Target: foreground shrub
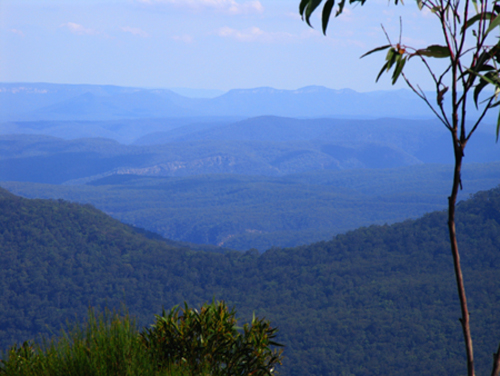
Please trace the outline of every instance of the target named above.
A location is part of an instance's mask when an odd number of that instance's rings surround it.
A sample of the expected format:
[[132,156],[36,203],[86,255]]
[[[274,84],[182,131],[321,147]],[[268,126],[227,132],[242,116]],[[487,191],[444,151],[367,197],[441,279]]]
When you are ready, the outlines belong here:
[[282,350],[272,349],[271,346],[282,346],[274,341],[277,329],[271,327],[268,320],[253,318],[250,324],[245,324],[242,328],[238,328],[234,309],[229,310],[224,302],[212,302],[201,307],[200,311],[190,308],[185,304],[183,311],[178,307],[173,308],[169,313],[163,310],[162,315],[157,315],[155,325],[141,333],[142,341],[153,357],[155,363],[161,366],[167,364],[186,365],[194,375],[204,370],[210,370],[210,374],[218,376],[258,375],[271,375],[275,366],[282,363]]
[[128,316],[106,311],[98,316],[91,308],[88,313],[88,320],[82,325],[77,324],[69,331],[63,331],[59,338],[39,344],[24,342],[21,346],[15,345],[10,348],[0,362],[0,375],[17,376],[151,376],[256,375],[271,375],[275,366],[281,363],[281,351],[271,349],[271,346],[282,346],[273,341],[277,329],[271,328],[269,322],[263,319],[253,318],[251,324],[246,324],[241,328],[236,327],[235,310],[229,310],[223,301],[202,306],[200,312],[187,306],[181,311],[177,306],[167,314],[164,309],[161,316],[156,316],[156,323],[140,333],[134,320]]
[[172,369],[168,367],[159,368],[151,362],[151,358],[146,349],[141,343],[138,330],[134,320],[127,315],[123,316],[107,311],[103,314],[97,315],[89,309],[87,321],[82,325],[76,325],[68,332],[63,332],[58,339],[36,345],[26,342],[19,346],[15,345],[8,350],[4,360],[0,364],[0,374],[11,376],[116,376],[183,375],[188,375],[180,369]]

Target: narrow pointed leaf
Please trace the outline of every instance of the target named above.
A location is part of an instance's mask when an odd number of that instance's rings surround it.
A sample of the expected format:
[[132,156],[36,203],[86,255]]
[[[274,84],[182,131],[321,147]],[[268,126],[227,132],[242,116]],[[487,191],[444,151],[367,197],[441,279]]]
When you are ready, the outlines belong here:
[[423,1],[421,0],[417,0],[417,5],[420,11],[421,9],[422,11],[423,5]]
[[392,46],[390,45],[383,45],[385,46],[378,47],[367,52],[360,57],[361,58],[365,57],[375,52],[381,51],[386,49]]
[[332,9],[335,3],[335,0],[327,0],[327,1],[324,6],[322,14],[322,24],[323,32],[326,36],[326,31],[330,17]]
[[489,26],[485,33],[486,35],[495,28],[499,26],[500,26],[500,15],[491,21]]
[[481,79],[478,85],[475,87],[473,95],[474,95],[474,100],[476,107],[477,109],[478,107],[478,103],[479,95],[483,88],[487,86],[488,84],[488,82],[482,79]]
[[482,13],[477,14],[469,19],[468,21],[467,19],[466,29],[467,29],[473,25],[478,21],[481,19],[491,19],[493,16],[494,15],[490,12],[485,12],[484,14]]
[[499,114],[497,122],[496,137],[496,142],[498,142],[500,133],[500,112],[499,110]]
[[474,6],[476,13],[479,13],[478,7],[477,0],[472,0],[472,2]]
[[386,61],[389,62],[394,59],[395,50],[394,48],[390,48],[387,53],[386,57]]
[[445,58],[450,56],[450,52],[448,48],[449,47],[438,45],[431,45],[424,49],[417,50],[415,54],[418,55],[437,58]]
[[303,20],[304,18],[304,13],[305,9],[308,4],[310,0],[301,0],[301,1],[299,5],[299,12],[302,17]]
[[392,85],[394,85],[397,81],[403,69],[406,62],[406,57],[402,57],[404,58],[398,58],[398,59],[395,70],[394,70],[392,78]]
[[[339,3],[338,9],[336,13],[336,17],[340,15],[343,11],[343,9],[345,5],[345,0],[341,0]],[[364,2],[365,1],[362,1],[362,5]]]
[[386,59],[387,61],[388,66],[387,67],[387,71],[389,71],[394,64],[399,60],[400,60],[401,56],[394,48],[391,48],[388,52]]
[[312,26],[310,22],[310,17],[316,8],[319,6],[322,1],[323,0],[310,0],[307,7],[305,11],[305,17],[306,21],[309,26]]
[[383,66],[378,75],[376,79],[376,81],[377,83],[379,79],[383,73],[387,68],[388,67],[388,63],[386,62]]
[[498,107],[500,105],[500,101],[498,101],[493,104],[488,107],[490,108]]

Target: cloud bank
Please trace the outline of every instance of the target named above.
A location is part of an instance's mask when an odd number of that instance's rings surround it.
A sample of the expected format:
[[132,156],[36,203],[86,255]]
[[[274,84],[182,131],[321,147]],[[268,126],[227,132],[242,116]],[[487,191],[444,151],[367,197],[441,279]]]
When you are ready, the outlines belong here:
[[60,27],[62,27],[66,28],[72,33],[79,35],[97,35],[98,33],[96,30],[92,29],[85,28],[84,26],[71,22],[66,22],[68,23],[61,24]]
[[234,15],[256,13],[262,13],[264,9],[259,0],[254,0],[242,2],[239,2],[235,0],[138,0],[139,2],[147,4],[171,4],[180,7],[188,8],[196,10],[210,9]]
[[217,34],[221,37],[232,38],[244,42],[263,42],[268,43],[289,41],[295,38],[292,34],[281,32],[267,32],[257,27],[253,27],[243,30],[238,30],[228,27],[223,27],[218,30]]
[[139,28],[126,26],[127,27],[121,27],[121,31],[123,32],[130,33],[136,36],[139,36],[144,38],[149,37],[149,34],[143,30]]

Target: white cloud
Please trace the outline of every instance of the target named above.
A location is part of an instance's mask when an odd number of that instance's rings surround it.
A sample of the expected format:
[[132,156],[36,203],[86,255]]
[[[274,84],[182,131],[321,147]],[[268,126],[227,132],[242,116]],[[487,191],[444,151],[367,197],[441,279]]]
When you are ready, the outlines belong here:
[[241,31],[228,27],[223,27],[218,30],[217,34],[221,37],[231,38],[235,39],[239,41],[248,42],[263,42],[267,43],[289,41],[295,38],[292,34],[281,32],[268,32],[264,31],[257,27],[253,27]]
[[144,38],[149,37],[149,34],[143,30],[139,28],[126,26],[127,27],[121,27],[121,29],[123,32],[127,32],[132,34],[136,36],[139,36]]
[[178,41],[186,43],[192,43],[194,40],[192,36],[185,34],[183,35],[177,36],[173,36],[172,39]]
[[69,23],[61,24],[60,27],[64,27],[68,29],[71,32],[78,35],[97,35],[98,33],[96,30],[92,29],[85,28],[84,26],[71,22],[67,22]]
[[26,36],[25,35],[24,32],[23,32],[20,30],[14,29],[10,29],[9,31],[22,37]]
[[288,18],[292,19],[296,21],[300,21],[301,19],[301,17],[298,11],[294,12],[288,12],[284,15]]
[[253,0],[241,2],[237,2],[236,0],[138,0],[139,2],[147,4],[156,4],[160,3],[167,4],[171,4],[180,7],[187,7],[195,10],[212,9],[226,13],[235,15],[239,14],[262,13],[264,9],[259,0]]

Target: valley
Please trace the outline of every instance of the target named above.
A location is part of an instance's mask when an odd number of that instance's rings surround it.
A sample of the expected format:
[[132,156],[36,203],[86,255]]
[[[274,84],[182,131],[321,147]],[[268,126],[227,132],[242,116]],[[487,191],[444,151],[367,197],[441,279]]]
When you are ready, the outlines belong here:
[[[456,375],[462,368],[460,327],[456,321],[458,307],[444,213],[452,175],[450,146],[446,129],[409,101],[407,93],[337,91],[315,86],[291,91],[265,88],[234,90],[214,98],[187,98],[170,91],[93,85],[0,84],[0,102],[5,107],[0,128],[0,349],[39,336],[51,337],[71,319],[83,320],[88,307],[119,309],[124,304],[141,325],[146,325],[156,313],[184,302],[195,307],[213,299],[225,301],[246,320],[254,313],[279,327],[278,341],[285,344],[285,364],[278,370],[283,376],[342,375]],[[495,140],[495,119],[488,118],[467,149],[458,208],[458,225],[477,344],[478,370],[483,373],[500,336],[498,282],[500,238],[500,149]],[[361,102],[367,105],[355,114]]]

